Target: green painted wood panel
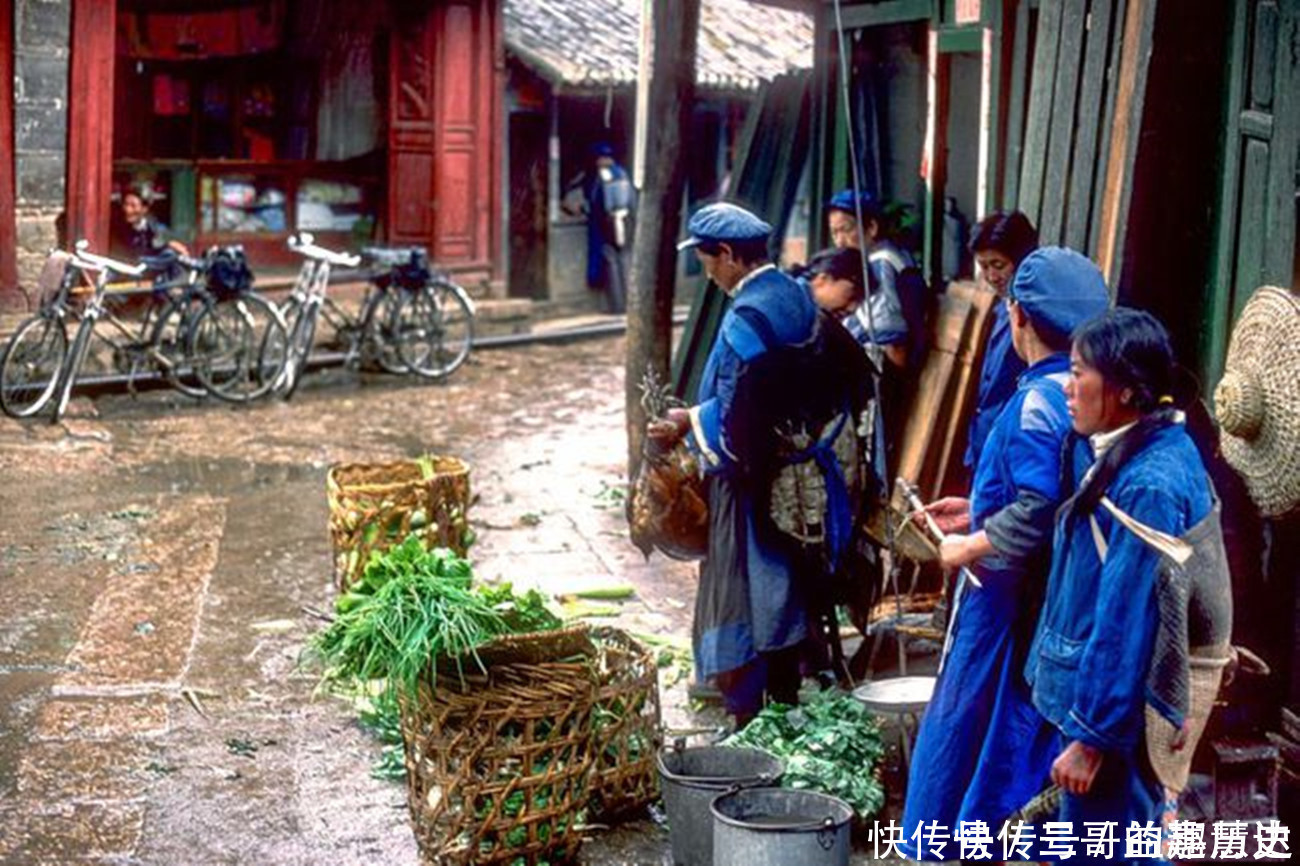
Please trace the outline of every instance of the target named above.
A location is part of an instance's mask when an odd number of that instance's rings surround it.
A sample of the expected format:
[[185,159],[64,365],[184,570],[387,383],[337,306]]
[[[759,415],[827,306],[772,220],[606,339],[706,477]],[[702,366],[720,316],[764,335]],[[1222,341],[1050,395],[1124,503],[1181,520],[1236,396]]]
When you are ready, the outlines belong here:
[[1101,176],[1096,173],[1098,140],[1102,130],[1100,126],[1106,71],[1106,61],[1111,44],[1113,0],[1093,0],[1089,12],[1089,21],[1078,109],[1078,123],[1074,150],[1071,160],[1070,188],[1071,194],[1067,209],[1064,244],[1074,249],[1086,251],[1088,244],[1094,185]]
[[1068,186],[1070,160],[1073,150],[1081,56],[1086,32],[1085,28],[1087,0],[1064,0],[1063,4],[1057,60],[1057,70],[1053,95],[1043,194],[1040,210],[1039,235],[1044,243],[1059,244],[1063,241],[1065,205],[1071,192]]
[[1003,167],[1003,181],[999,206],[1003,210],[1014,209],[1017,205],[1024,142],[1027,80],[1030,57],[1029,52],[1029,24],[1031,3],[1026,0],[1022,0],[1016,10],[1010,79],[1006,109],[1007,117],[1005,139],[1006,143]]
[[1274,123],[1270,152],[1266,223],[1266,239],[1263,262],[1264,280],[1269,284],[1291,288],[1294,276],[1296,215],[1296,171],[1297,149],[1300,143],[1297,137],[1297,114],[1300,110],[1296,92],[1300,84],[1296,72],[1300,47],[1297,43],[1297,2],[1283,1],[1277,11],[1282,13],[1274,28],[1276,36],[1270,82]]
[[1239,127],[1245,99],[1244,73],[1247,64],[1251,9],[1249,3],[1238,3],[1233,17],[1227,61],[1231,70],[1224,95],[1224,153],[1221,162],[1221,179],[1217,210],[1217,223],[1211,282],[1205,288],[1200,374],[1207,386],[1217,381],[1223,370],[1227,347],[1238,228],[1237,210],[1241,167]]
[[1264,278],[1263,260],[1266,235],[1268,170],[1270,144],[1257,140],[1249,140],[1245,143],[1241,176],[1241,195],[1238,213],[1239,232],[1236,253],[1236,264],[1231,295],[1231,319],[1235,320],[1248,299],[1253,288],[1261,284]]
[[1059,42],[1063,0],[1043,0],[1040,4],[1035,52],[1018,201],[1019,209],[1024,212],[1035,225],[1039,225],[1052,103],[1057,67],[1056,60]]

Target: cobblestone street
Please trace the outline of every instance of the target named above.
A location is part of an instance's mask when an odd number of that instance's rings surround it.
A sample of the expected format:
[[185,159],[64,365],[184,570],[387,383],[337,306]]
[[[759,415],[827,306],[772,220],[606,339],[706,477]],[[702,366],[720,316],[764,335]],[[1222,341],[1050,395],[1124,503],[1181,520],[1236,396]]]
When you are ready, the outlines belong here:
[[[282,864],[413,863],[417,859],[402,786],[368,775],[380,747],[341,700],[315,693],[318,675],[298,663],[304,642],[320,624],[308,611],[329,609],[333,593],[325,484],[327,468],[337,461],[377,461],[433,452],[469,461],[478,501],[470,515],[480,540],[471,553],[479,574],[553,590],[630,581],[638,591],[608,623],[685,642],[693,597],[694,568],[656,558],[647,564],[626,539],[621,497],[625,456],[621,340],[478,353],[448,384],[430,386],[338,370],[312,376],[292,403],[269,402],[244,409],[180,403],[165,393],[77,400],[64,424],[0,422],[0,574],[6,602],[0,616],[0,863]],[[582,851],[586,863],[664,863],[667,832],[644,820],[589,838]],[[687,718],[684,671],[672,665],[662,670],[666,718],[677,725]]]

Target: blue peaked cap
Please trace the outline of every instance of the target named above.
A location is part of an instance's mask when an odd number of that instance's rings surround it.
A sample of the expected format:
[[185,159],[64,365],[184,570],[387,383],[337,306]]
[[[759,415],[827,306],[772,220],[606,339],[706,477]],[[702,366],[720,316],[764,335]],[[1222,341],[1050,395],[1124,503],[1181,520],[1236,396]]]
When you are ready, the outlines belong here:
[[859,209],[864,218],[873,218],[878,216],[880,212],[880,205],[870,193],[865,191],[857,193],[851,188],[846,188],[834,194],[825,205],[825,210],[840,210],[848,213],[856,217]]
[[702,207],[691,216],[687,225],[688,238],[678,243],[677,250],[684,250],[698,245],[702,242],[730,242],[768,239],[773,230],[772,226],[748,210],[727,202],[719,202]]
[[1109,294],[1103,277],[1097,265],[1077,251],[1061,247],[1043,247],[1025,257],[1018,266],[1008,294],[1026,313],[1036,328],[1067,338],[1080,326],[1105,313],[1109,306]]

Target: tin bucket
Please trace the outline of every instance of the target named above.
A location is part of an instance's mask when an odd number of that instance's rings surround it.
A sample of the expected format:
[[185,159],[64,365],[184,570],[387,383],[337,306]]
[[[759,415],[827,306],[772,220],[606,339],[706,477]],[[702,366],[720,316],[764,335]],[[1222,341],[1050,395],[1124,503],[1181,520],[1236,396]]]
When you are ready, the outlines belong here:
[[674,866],[713,866],[713,821],[709,804],[720,794],[730,790],[773,784],[784,771],[780,760],[759,749],[715,746],[689,747],[673,746],[659,751],[658,758],[662,794],[667,812]]
[[750,788],[720,795],[712,801],[714,866],[848,866],[851,846],[850,827],[853,809],[839,798],[811,791],[774,788]]

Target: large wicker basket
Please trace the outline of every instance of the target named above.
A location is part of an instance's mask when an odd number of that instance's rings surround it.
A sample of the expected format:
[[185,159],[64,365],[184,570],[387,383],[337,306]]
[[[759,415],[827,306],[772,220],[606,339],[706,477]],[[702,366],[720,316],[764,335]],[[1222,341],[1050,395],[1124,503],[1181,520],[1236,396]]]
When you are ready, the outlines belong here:
[[448,547],[463,557],[471,539],[467,516],[471,500],[468,464],[454,457],[431,457],[432,473],[420,461],[410,460],[373,464],[339,464],[331,468],[326,479],[330,513],[330,528],[335,560],[335,579],[341,591],[360,578],[372,554],[399,543],[415,532],[427,548]]
[[661,714],[658,691],[658,671],[653,654],[626,633],[615,628],[601,627],[591,631],[598,650],[597,684],[598,688],[593,724],[593,747],[594,773],[591,796],[592,818],[611,819],[646,805],[658,797],[658,775],[655,759],[659,743]]
[[580,846],[579,813],[587,804],[593,763],[592,713],[596,698],[594,673],[598,653],[585,627],[497,639],[478,650],[486,673],[467,662],[463,681],[452,666],[440,665],[436,688],[421,685],[416,700],[402,703],[402,726],[407,771],[408,803],[422,859],[428,865],[567,863]]

